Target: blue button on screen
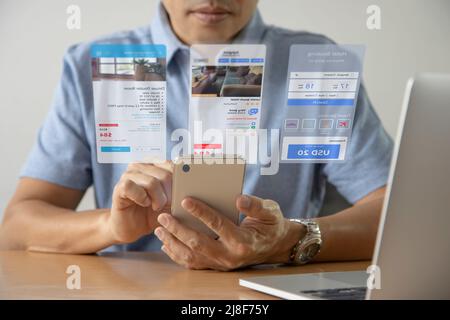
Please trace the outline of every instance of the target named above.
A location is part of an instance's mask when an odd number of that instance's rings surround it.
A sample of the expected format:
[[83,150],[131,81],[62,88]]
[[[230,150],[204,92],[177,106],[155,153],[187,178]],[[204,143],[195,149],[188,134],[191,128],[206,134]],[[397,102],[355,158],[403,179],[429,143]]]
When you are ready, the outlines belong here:
[[130,152],[131,150],[132,149],[128,146],[102,146],[101,148],[101,152]]
[[340,144],[290,144],[288,147],[287,159],[338,159],[340,151]]
[[334,106],[353,106],[354,104],[354,99],[288,99],[288,106],[313,106],[317,105]]

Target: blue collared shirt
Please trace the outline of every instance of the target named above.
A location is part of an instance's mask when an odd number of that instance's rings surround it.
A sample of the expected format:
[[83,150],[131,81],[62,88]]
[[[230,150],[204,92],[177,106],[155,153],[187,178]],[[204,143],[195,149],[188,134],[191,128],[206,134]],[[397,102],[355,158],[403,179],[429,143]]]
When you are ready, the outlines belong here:
[[[97,164],[94,109],[90,67],[90,48],[91,44],[164,44],[167,48],[167,157],[170,158],[170,150],[176,142],[169,141],[170,134],[177,128],[188,128],[189,82],[189,47],[180,42],[171,29],[166,12],[160,3],[158,12],[150,26],[113,34],[90,42],[72,46],[65,54],[61,78],[55,94],[51,110],[40,130],[36,142],[22,171],[20,176],[36,178],[74,189],[84,190],[93,184],[95,191],[96,207],[101,208],[110,208],[113,188],[126,168],[123,164]],[[278,201],[285,216],[292,218],[308,218],[317,216],[323,203],[326,181],[332,184],[352,204],[369,193],[386,184],[392,151],[392,141],[384,129],[369,100],[362,85],[358,97],[352,136],[347,151],[347,160],[343,163],[313,164],[281,164],[277,175],[260,175],[259,165],[248,165],[243,192]],[[295,44],[327,44],[333,42],[324,36],[312,33],[292,31],[264,24],[257,10],[250,22],[235,38],[234,43],[261,43],[267,46],[265,73],[265,86],[262,99],[261,128],[279,129],[285,116],[285,91],[290,45]],[[162,243],[152,234],[143,237],[134,243],[114,246],[108,250],[159,250]]]

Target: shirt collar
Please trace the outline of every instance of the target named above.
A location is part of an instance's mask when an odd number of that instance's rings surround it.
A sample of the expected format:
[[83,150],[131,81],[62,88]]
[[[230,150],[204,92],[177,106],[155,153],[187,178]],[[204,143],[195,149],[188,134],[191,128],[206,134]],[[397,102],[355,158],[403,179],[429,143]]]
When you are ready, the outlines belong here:
[[[170,22],[166,11],[161,1],[158,5],[157,13],[152,22],[151,27],[151,33],[154,44],[165,44],[167,51],[167,63],[170,63],[172,59],[178,50],[183,49],[189,50],[189,46],[182,43],[174,33],[170,25]],[[267,27],[263,21],[258,8],[249,23],[240,32],[232,42],[238,44],[244,43],[253,44],[260,43],[262,39]]]

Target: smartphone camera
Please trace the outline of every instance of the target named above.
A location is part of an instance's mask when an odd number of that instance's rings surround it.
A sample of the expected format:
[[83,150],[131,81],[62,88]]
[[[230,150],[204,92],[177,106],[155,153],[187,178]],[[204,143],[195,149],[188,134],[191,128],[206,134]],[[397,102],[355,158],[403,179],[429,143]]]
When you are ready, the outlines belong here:
[[190,166],[187,164],[183,165],[182,168],[183,172],[187,173],[188,172],[190,171]]

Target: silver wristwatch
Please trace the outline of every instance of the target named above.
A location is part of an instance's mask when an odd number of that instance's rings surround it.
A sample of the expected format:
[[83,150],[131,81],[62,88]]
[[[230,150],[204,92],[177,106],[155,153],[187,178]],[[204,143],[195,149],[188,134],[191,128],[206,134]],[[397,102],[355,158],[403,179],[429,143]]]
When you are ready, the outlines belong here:
[[319,252],[321,248],[322,243],[322,239],[320,229],[318,224],[314,220],[308,219],[290,219],[290,221],[302,224],[306,227],[306,235],[296,244],[292,250],[290,257],[290,261],[291,263],[300,265],[305,264],[311,261]]

